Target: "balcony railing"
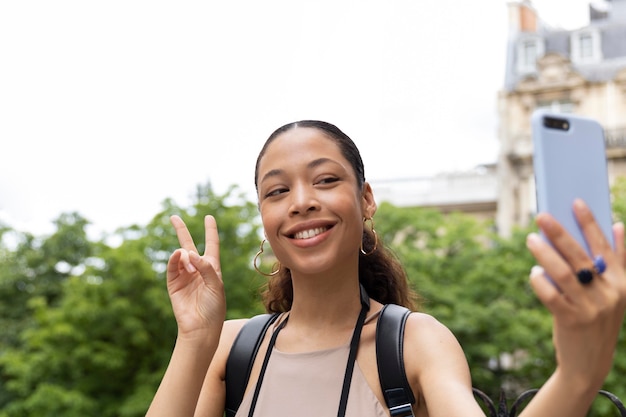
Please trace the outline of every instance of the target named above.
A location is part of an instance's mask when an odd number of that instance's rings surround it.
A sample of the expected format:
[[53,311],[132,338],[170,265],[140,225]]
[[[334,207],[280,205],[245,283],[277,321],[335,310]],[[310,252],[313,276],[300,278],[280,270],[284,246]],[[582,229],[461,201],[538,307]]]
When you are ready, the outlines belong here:
[[626,128],[620,128],[616,129],[606,129],[604,133],[605,133],[605,140],[607,149],[626,148]]
[[[487,394],[475,388],[473,390],[474,394],[483,404],[486,408],[488,413],[488,417],[515,417],[523,407],[538,391],[538,389],[532,389],[524,392],[517,397],[509,407],[508,402],[503,392],[501,392],[500,397],[497,402],[497,405]],[[604,397],[610,401],[615,407],[621,417],[626,417],[626,408],[620,399],[615,395],[607,391],[601,390],[598,393],[598,397]]]

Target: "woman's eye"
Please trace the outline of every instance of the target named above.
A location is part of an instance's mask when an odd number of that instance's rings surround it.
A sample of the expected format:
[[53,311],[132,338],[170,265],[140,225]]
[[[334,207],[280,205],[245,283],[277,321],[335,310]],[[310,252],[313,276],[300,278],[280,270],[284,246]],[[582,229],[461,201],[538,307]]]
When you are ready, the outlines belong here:
[[339,181],[339,178],[333,177],[322,178],[318,183],[321,184],[328,184],[333,183]]
[[274,189],[265,194],[265,197],[271,197],[276,196],[288,191],[288,189],[284,188],[276,188],[278,189]]

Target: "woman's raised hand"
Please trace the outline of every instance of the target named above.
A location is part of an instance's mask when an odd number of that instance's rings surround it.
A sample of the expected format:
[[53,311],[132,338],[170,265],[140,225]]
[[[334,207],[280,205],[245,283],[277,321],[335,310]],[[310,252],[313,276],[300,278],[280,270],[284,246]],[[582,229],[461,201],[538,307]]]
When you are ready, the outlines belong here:
[[[575,273],[583,268],[593,270],[593,260],[575,240],[552,216],[544,213],[538,215],[536,219],[537,225],[551,242],[552,246],[535,234],[528,235],[527,246],[542,267],[535,267],[531,273],[531,284],[538,297],[553,315],[554,327],[553,337],[557,354],[558,370],[564,381],[592,391],[599,389],[612,366],[613,357],[626,308],[626,276],[624,270],[624,226],[620,223],[614,225],[613,230],[615,246],[614,250],[602,233],[591,212],[583,202],[579,200],[574,203],[574,212],[593,255],[604,257],[606,270],[600,274],[595,273],[590,283],[582,284]],[[548,281],[547,274],[553,282]]]
[[201,257],[183,220],[178,216],[174,215],[170,219],[175,229],[181,248],[177,249],[170,257],[167,269],[167,286],[174,313],[177,321],[179,337],[205,337],[207,331],[221,327],[225,318],[226,305],[219,256],[219,238],[215,219],[211,216],[205,216],[205,252]]

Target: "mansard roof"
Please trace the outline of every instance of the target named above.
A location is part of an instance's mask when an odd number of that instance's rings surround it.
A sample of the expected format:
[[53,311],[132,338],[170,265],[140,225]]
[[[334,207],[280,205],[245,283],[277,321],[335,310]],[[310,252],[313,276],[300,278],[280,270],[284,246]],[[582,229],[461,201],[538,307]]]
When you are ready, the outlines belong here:
[[[521,80],[534,76],[527,72],[522,74],[517,71],[517,62],[518,58],[517,49],[520,41],[527,39],[540,39],[543,43],[543,54],[556,53],[572,61],[571,50],[572,34],[586,31],[597,32],[600,38],[601,60],[596,62],[580,64],[572,63],[572,69],[590,82],[605,82],[613,79],[620,70],[626,67],[626,21],[622,12],[618,15],[605,17],[591,20],[590,25],[574,30],[565,30],[542,25],[537,32],[518,32],[509,38],[507,63],[504,88],[508,91],[513,91]],[[624,5],[620,3],[620,10]]]

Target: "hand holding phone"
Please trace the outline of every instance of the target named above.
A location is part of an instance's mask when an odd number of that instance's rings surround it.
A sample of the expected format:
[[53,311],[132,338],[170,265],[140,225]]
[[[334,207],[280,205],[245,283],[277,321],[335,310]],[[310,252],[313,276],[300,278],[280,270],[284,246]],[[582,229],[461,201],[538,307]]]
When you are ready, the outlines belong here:
[[[527,246],[538,263],[531,270],[529,280],[535,294],[553,315],[553,341],[557,354],[558,369],[548,383],[552,388],[550,392],[570,392],[574,385],[578,391],[584,382],[587,394],[565,399],[555,397],[556,401],[564,400],[558,407],[562,415],[581,415],[588,410],[594,395],[601,387],[611,368],[626,307],[626,276],[624,270],[624,229],[622,225],[613,227],[609,183],[603,129],[597,121],[577,116],[536,111],[531,118],[534,146],[534,161],[538,208],[539,212],[551,214],[572,237],[564,236],[562,229],[553,224],[548,216],[539,216],[536,220],[544,239],[531,232],[527,239]],[[586,205],[574,204],[575,199],[582,199]]]

